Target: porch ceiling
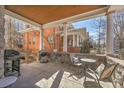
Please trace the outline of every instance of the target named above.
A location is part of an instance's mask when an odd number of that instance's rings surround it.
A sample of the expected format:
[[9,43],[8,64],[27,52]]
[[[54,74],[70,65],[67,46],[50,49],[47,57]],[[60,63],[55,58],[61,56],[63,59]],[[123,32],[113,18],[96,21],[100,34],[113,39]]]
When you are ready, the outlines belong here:
[[105,5],[60,5],[62,6],[58,5],[37,5],[39,6],[33,5],[26,5],[20,6],[22,5],[18,6],[20,5],[16,6],[18,5],[14,6],[16,5],[6,5],[5,7],[6,9],[18,14],[31,20],[36,22],[40,24],[44,24],[59,20],[69,17],[83,13],[84,13],[98,9],[106,7]]

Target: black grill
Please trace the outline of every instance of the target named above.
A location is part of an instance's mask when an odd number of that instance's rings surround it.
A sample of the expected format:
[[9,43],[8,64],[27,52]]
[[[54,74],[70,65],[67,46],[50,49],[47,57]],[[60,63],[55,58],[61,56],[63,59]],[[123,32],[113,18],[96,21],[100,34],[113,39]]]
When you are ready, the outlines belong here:
[[5,59],[6,57],[10,57],[19,56],[21,54],[17,51],[13,50],[6,50],[5,49],[4,54]]
[[48,58],[48,54],[50,54],[46,51],[41,50],[40,52],[39,50],[39,61],[42,63],[47,63],[49,61]]
[[4,75],[7,76],[13,75],[16,74],[20,75],[20,53],[19,52],[14,50],[8,49],[9,50],[5,50],[4,53]]

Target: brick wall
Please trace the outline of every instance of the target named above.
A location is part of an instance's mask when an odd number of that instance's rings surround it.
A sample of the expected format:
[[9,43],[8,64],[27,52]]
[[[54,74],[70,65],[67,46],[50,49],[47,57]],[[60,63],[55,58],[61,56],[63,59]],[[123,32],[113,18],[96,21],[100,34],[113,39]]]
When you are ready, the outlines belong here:
[[4,56],[3,58],[4,54],[4,18],[3,11],[4,13],[3,8],[3,6],[0,6],[0,77],[1,79],[4,75],[4,58],[3,60]]
[[[80,53],[81,48],[77,47],[68,47],[68,52],[71,53]],[[60,47],[60,48],[59,52],[63,52],[63,47]]]
[[[31,31],[23,33],[24,39],[24,43],[25,41],[23,48],[25,51],[38,51],[39,50],[40,42],[40,32],[33,30],[35,31]],[[35,42],[33,42],[33,37],[35,40]]]
[[75,47],[68,47],[68,52],[73,53],[80,53],[81,48]]
[[[55,31],[57,30],[55,28],[48,28],[48,29],[45,29],[45,31],[44,31],[45,33],[44,33],[44,49],[51,52],[55,49],[56,46],[55,46],[55,41],[57,46],[57,41],[56,41],[57,40],[55,36]],[[50,37],[52,39],[51,42],[49,40]],[[56,40],[55,40],[56,39]]]

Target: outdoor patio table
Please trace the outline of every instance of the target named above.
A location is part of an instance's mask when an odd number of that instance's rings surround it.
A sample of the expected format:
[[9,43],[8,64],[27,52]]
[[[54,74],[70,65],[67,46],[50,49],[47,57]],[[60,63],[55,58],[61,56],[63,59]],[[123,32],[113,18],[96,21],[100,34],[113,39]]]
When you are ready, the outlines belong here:
[[18,77],[12,76],[8,76],[10,77],[5,77],[1,79],[0,80],[0,88],[4,88],[9,87],[16,82],[17,78]]
[[83,63],[86,71],[87,68],[88,70],[89,65],[91,65],[97,62],[95,61],[97,60],[86,58],[82,58],[80,59],[81,63]]
[[80,60],[84,65],[84,70],[85,80],[86,78],[86,72],[89,67],[90,66],[96,63],[96,60],[87,58],[81,58]]
[[96,61],[97,60],[86,58],[81,58],[81,60],[80,58],[81,62],[86,63],[90,63],[88,64],[92,63],[95,63]]
[[[80,62],[76,62],[72,64],[74,68],[73,70],[75,71],[69,76],[73,75],[71,76],[76,75],[78,76],[76,77],[78,77],[82,74],[82,70],[80,68],[82,67],[82,63]],[[77,78],[77,79],[78,79],[78,78]]]

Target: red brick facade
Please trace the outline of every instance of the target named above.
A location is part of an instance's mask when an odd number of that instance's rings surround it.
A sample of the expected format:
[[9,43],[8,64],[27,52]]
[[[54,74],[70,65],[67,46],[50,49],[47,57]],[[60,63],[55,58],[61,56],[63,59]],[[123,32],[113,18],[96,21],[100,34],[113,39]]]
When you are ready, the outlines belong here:
[[38,51],[40,47],[40,32],[36,31],[28,31],[30,32],[25,32],[23,33],[24,41],[23,49],[26,51]]
[[[51,52],[55,49],[59,52],[62,52],[63,50],[63,36],[62,38],[58,32],[58,34],[54,34],[57,32],[57,28],[48,28],[50,29],[45,29],[44,32],[44,49]],[[76,47],[68,47],[68,52],[77,53],[81,52],[80,51],[80,48]],[[53,35],[53,43],[50,43],[48,39],[50,37],[52,37]]]
[[[43,39],[44,45],[44,49],[50,52],[54,52],[52,51],[57,50],[58,52],[62,52],[63,50],[63,37],[59,35],[61,34],[59,32],[57,35],[57,30],[58,32],[57,28],[47,28],[49,29],[45,29],[44,32],[44,41]],[[40,32],[38,31],[27,31],[29,32],[25,32],[23,33],[24,39],[24,43],[23,48],[24,50],[33,51],[38,51],[40,48]],[[69,47],[68,45],[68,52],[77,53],[81,52],[80,51],[80,48],[78,47]],[[32,40],[35,39],[34,41]]]

